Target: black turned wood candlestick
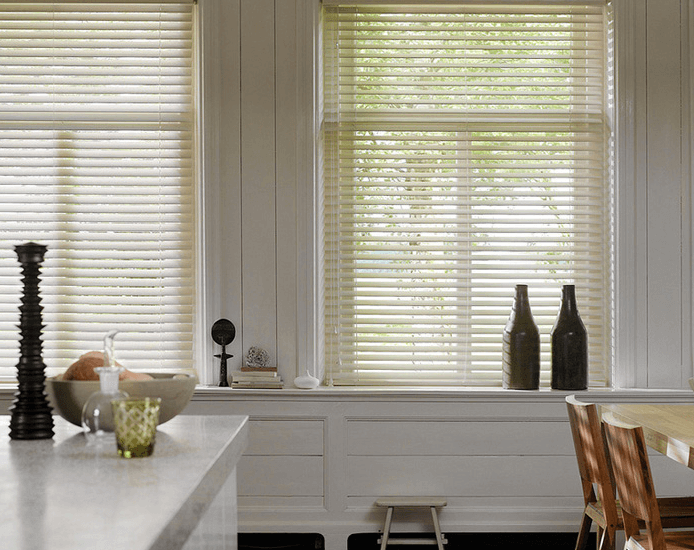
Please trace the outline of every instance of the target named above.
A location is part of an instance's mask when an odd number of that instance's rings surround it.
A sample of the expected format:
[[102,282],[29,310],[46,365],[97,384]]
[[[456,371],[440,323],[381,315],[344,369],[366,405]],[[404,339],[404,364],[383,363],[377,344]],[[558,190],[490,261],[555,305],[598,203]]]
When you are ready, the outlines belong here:
[[41,335],[43,327],[39,291],[39,272],[47,247],[36,243],[27,243],[14,247],[22,268],[24,289],[20,308],[20,359],[17,366],[18,374],[18,391],[13,404],[10,408],[11,415],[10,424],[10,438],[22,440],[51,439],[54,434],[52,413],[45,392],[45,365],[42,360],[42,346]]

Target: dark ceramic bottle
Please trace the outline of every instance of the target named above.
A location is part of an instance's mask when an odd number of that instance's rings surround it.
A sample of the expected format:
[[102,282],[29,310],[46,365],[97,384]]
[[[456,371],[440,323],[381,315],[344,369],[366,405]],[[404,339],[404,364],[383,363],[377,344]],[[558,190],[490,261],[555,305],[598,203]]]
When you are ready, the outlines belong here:
[[530,390],[539,388],[540,364],[540,338],[538,329],[532,317],[528,296],[528,285],[515,285],[515,297],[512,311],[503,333],[503,352],[502,357],[503,371],[502,380],[504,388]]
[[562,289],[562,300],[560,310],[551,333],[551,355],[552,359],[551,388],[561,390],[582,390],[588,387],[588,357],[587,332],[577,309],[574,285],[564,285]]

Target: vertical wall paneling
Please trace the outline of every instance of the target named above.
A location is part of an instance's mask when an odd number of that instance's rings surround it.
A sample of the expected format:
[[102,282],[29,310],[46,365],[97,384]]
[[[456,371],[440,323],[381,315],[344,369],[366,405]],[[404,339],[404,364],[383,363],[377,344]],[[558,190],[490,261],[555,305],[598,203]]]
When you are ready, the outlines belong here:
[[681,176],[682,202],[682,267],[683,279],[682,302],[682,339],[683,343],[682,356],[681,386],[686,388],[688,384],[688,379],[694,375],[694,347],[692,343],[692,320],[693,316],[692,307],[686,307],[692,303],[693,292],[692,245],[694,236],[692,232],[692,177],[691,164],[692,160],[691,109],[692,105],[691,68],[691,40],[692,34],[690,4],[689,0],[681,0],[681,98],[682,120],[681,143],[681,159],[682,172]]
[[634,216],[633,223],[627,225],[627,231],[635,232],[634,247],[634,263],[625,267],[633,270],[635,282],[634,293],[624,297],[633,308],[634,315],[626,321],[634,327],[636,339],[632,343],[635,348],[635,362],[627,367],[633,373],[633,382],[626,387],[647,387],[648,383],[648,264],[649,260],[648,251],[647,154],[647,103],[646,98],[647,80],[646,76],[647,60],[647,44],[645,39],[647,23],[646,12],[646,0],[635,0],[634,9],[633,79],[624,85],[629,88],[634,99],[632,112],[634,132],[633,154],[633,179],[627,181],[627,185],[634,187]]
[[[222,73],[222,108],[220,116],[222,122],[220,166],[221,170],[221,207],[217,221],[221,230],[221,246],[219,250],[224,267],[221,279],[225,289],[220,301],[222,305],[220,314],[215,320],[221,317],[231,319],[237,330],[236,338],[226,351],[234,356],[228,363],[230,369],[238,368],[241,362],[243,335],[241,293],[230,289],[240,289],[242,280],[241,261],[242,242],[241,211],[241,115],[240,111],[241,75],[241,60],[240,56],[241,34],[240,0],[222,0],[222,18],[223,24],[221,48],[224,53]],[[219,359],[215,358],[215,364],[218,369]],[[215,353],[219,353],[219,348],[215,345]],[[211,340],[208,329],[206,336]]]
[[[206,0],[199,3],[200,47],[199,68],[201,75],[201,116],[199,122],[204,138],[202,142],[200,176],[202,180],[202,241],[205,265],[198,268],[206,276],[198,290],[206,295],[200,315],[202,324],[201,345],[197,356],[202,365],[200,369],[201,379],[214,384],[218,379],[219,361],[212,356],[219,350],[209,336],[211,325],[220,317],[230,318],[240,329],[241,268],[240,141],[240,26],[239,0]],[[240,336],[228,349],[236,361],[240,354]]]
[[637,318],[631,306],[634,302],[631,298],[635,294],[634,243],[635,231],[627,229],[635,227],[634,196],[634,144],[635,138],[633,109],[634,105],[633,86],[626,86],[627,81],[634,81],[634,66],[635,30],[634,20],[635,2],[624,0],[614,0],[615,26],[615,57],[619,62],[615,63],[615,110],[616,141],[615,162],[616,168],[615,195],[617,223],[615,225],[615,314],[615,361],[611,378],[614,385],[618,387],[628,387],[634,384],[634,372],[629,367],[636,364],[634,344],[637,340],[635,326],[631,320]]
[[276,361],[277,324],[276,313],[277,302],[276,269],[276,142],[275,79],[275,0],[241,0],[241,142],[242,300],[243,354],[252,346],[258,346],[269,352],[273,365]]
[[648,211],[647,216],[648,244],[648,387],[681,387],[682,347],[682,227],[681,90],[681,69],[680,0],[647,0],[647,112],[648,138],[647,145]]
[[296,285],[297,266],[296,261],[297,233],[296,201],[298,142],[297,122],[298,98],[296,65],[297,53],[297,27],[295,2],[291,0],[277,0],[275,5],[276,105],[276,156],[277,252],[277,360],[286,383],[290,384],[296,374],[297,340],[296,329],[297,308]]
[[646,0],[616,0],[615,4],[616,34],[617,159],[616,206],[617,210],[616,257],[616,289],[617,324],[615,332],[616,358],[614,381],[616,387],[647,387],[648,331],[647,284],[648,258],[647,254],[646,147],[646,58],[647,46],[644,38],[646,30]]

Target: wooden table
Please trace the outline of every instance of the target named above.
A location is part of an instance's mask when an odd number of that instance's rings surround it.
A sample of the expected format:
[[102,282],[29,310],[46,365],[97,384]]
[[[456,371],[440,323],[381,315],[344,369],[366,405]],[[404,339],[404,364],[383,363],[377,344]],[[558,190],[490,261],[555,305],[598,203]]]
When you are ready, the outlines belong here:
[[610,412],[619,420],[632,424],[642,426],[647,445],[657,451],[689,467],[694,469],[694,405],[640,404],[612,404],[600,406],[602,412]]

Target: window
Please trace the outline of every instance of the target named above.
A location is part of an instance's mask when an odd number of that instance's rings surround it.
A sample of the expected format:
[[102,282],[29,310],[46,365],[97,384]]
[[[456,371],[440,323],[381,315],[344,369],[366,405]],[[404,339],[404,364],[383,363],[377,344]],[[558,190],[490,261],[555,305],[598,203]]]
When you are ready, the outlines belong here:
[[609,6],[602,2],[489,2],[468,4],[344,3],[325,0],[323,14],[322,205],[326,379],[332,384],[501,385],[501,336],[512,306],[515,284],[528,284],[532,311],[542,337],[541,384],[548,386],[550,373],[549,343],[563,284],[576,284],[579,309],[589,335],[590,386],[609,384],[612,292],[612,222],[611,33]]
[[21,292],[20,269],[13,246],[30,241],[48,245],[40,288],[44,310],[44,361],[48,366],[63,369],[85,351],[101,349],[103,336],[111,329],[123,331],[116,340],[116,357],[131,369],[192,368],[195,291],[195,160],[193,51],[194,47],[193,2],[181,0],[161,2],[80,3],[72,1],[43,3],[21,2],[0,4],[0,302],[0,372],[11,374],[18,358],[18,309]]

